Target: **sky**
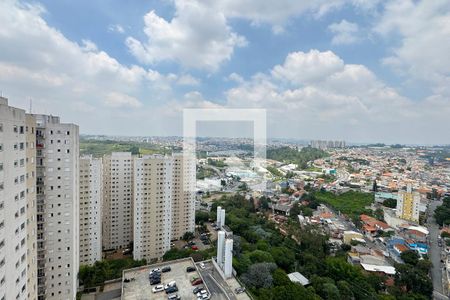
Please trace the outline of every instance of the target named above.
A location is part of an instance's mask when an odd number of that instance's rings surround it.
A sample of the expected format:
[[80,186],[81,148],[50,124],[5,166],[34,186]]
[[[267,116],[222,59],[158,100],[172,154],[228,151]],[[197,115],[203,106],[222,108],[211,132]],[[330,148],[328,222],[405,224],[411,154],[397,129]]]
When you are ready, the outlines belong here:
[[[32,98],[32,112],[59,115],[63,121],[79,124],[81,133],[136,136],[141,135],[182,135],[183,109],[192,108],[216,108],[220,109],[257,108],[267,109],[267,131],[269,137],[309,139],[341,139],[350,142],[375,142],[421,144],[450,144],[450,0],[421,1],[415,0],[317,0],[303,1],[281,0],[182,0],[80,1],[58,0],[26,1],[0,0],[0,90],[13,106],[29,109]],[[201,129],[203,135],[244,136],[252,132],[252,126],[226,125],[219,123]]]

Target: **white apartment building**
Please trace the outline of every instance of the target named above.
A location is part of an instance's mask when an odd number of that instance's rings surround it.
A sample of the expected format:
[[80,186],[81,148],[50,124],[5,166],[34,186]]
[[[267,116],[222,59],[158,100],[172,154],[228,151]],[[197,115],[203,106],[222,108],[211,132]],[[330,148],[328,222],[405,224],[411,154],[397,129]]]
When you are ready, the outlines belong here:
[[59,117],[43,115],[33,115],[36,119],[36,156],[37,230],[38,260],[38,299],[60,300],[75,299],[77,287],[77,275],[79,267],[79,130],[77,125],[60,123]]
[[25,133],[26,137],[26,163],[27,199],[27,291],[28,289],[27,299],[32,300],[37,300],[37,229],[36,190],[36,120],[32,115],[26,114],[26,121]]
[[173,162],[173,174],[172,197],[172,235],[171,239],[178,239],[182,238],[183,234],[188,231],[193,232],[195,231],[195,198],[196,176],[196,162],[195,157],[188,157],[180,153],[172,154]]
[[21,299],[27,299],[28,294],[27,287],[27,252],[28,248],[27,243],[27,213],[26,209],[27,205],[27,173],[28,167],[26,162],[27,156],[26,145],[27,141],[26,134],[26,116],[24,110],[19,109],[8,106],[8,102],[6,98],[0,97],[0,300]]
[[141,158],[135,158],[134,165],[134,259],[147,259],[147,261],[162,257],[166,251],[170,250],[172,219],[172,199],[173,169],[172,167],[173,161],[172,157],[157,155],[154,155]]
[[104,156],[103,161],[103,185],[104,189],[103,214],[103,225],[102,242],[104,250],[114,249],[127,248],[133,240],[133,158],[130,152],[115,152],[110,155]]
[[80,264],[91,265],[102,259],[102,240],[101,236],[102,230],[102,212],[103,190],[103,181],[102,177],[103,171],[102,160],[91,156],[80,157],[80,190],[79,195],[80,217]]

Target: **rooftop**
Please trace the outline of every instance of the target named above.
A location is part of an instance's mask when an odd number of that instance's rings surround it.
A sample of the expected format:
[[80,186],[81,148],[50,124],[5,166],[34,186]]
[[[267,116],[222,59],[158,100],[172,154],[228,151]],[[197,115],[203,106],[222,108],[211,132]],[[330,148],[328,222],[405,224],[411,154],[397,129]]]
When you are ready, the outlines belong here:
[[309,280],[300,273],[298,272],[292,272],[294,273],[289,273],[288,276],[291,281],[292,282],[299,283],[303,285],[304,286],[309,284],[310,283]]

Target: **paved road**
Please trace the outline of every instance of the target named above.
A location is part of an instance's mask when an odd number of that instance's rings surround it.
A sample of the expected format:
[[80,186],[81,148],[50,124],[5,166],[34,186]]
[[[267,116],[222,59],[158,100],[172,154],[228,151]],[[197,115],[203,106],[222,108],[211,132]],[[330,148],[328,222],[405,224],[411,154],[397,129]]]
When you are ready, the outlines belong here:
[[449,299],[447,298],[442,298],[443,289],[442,274],[442,270],[441,255],[442,249],[438,245],[439,226],[436,223],[434,217],[434,211],[436,207],[442,204],[442,201],[431,201],[429,205],[428,216],[427,223],[429,232],[430,246],[429,252],[432,265],[431,274],[433,285],[435,298],[442,299]]
[[205,266],[205,269],[201,269],[199,266],[199,263],[197,263],[198,269],[202,276],[211,293],[211,300],[236,300],[236,297],[233,292],[227,284],[223,280],[219,274],[215,271],[213,266],[211,262],[204,262]]

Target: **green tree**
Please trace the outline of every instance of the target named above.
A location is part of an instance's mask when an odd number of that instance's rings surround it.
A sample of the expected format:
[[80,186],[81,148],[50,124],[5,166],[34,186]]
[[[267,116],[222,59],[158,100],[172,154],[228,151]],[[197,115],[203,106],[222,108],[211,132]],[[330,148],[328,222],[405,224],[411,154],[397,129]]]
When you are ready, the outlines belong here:
[[291,282],[285,271],[279,268],[272,273],[273,280],[273,284],[276,286],[282,286],[289,285]]
[[190,232],[188,231],[184,233],[182,239],[187,242],[187,241],[191,241],[190,240],[194,239],[195,236],[193,232]]
[[432,294],[433,288],[431,280],[428,275],[423,273],[413,266],[409,264],[396,264],[395,266],[396,270],[395,281],[396,286],[404,289],[408,292],[410,292],[423,295],[427,297],[431,298]]
[[417,252],[412,250],[408,250],[403,252],[402,252],[400,256],[403,261],[407,264],[413,265],[413,266],[417,265],[417,264],[419,260],[419,256]]
[[282,286],[278,286],[271,289],[270,300],[279,300],[296,299],[319,300],[321,299],[313,290],[304,288],[303,286],[294,283],[290,283],[290,284]]
[[250,259],[253,263],[274,262],[274,260],[271,254],[268,252],[260,250],[256,250],[252,252],[248,254],[248,255]]
[[391,208],[396,208],[397,204],[397,200],[395,199],[390,198],[383,201],[383,206]]
[[272,263],[259,263],[251,265],[248,269],[248,271],[241,276],[242,281],[248,286],[252,288],[269,288],[273,286],[273,281],[272,272],[277,268],[276,264]]
[[354,298],[354,294],[353,294],[351,285],[346,281],[342,280],[339,280],[336,285],[339,291],[340,296],[342,300],[350,300]]
[[295,262],[295,252],[285,247],[273,247],[270,251],[271,255],[274,259],[276,264],[280,267],[287,271],[291,270]]
[[208,212],[200,211],[196,211],[195,216],[195,223],[198,225],[200,225],[209,220],[209,214]]
[[435,209],[435,211],[434,215],[437,223],[442,226],[445,224],[450,224],[450,197],[447,197],[443,199],[443,204]]

